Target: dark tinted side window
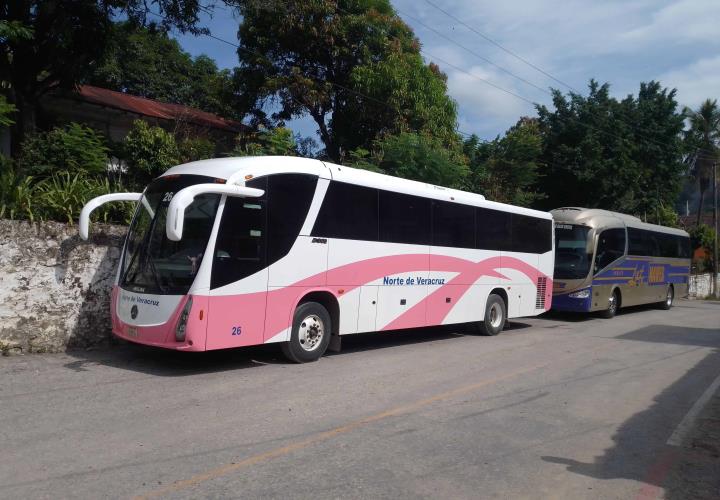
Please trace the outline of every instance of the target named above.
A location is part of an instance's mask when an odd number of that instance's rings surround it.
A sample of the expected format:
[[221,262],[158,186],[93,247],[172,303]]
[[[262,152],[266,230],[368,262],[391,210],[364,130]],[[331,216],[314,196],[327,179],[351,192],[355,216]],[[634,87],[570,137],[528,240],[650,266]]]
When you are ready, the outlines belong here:
[[512,245],[512,218],[510,213],[495,210],[480,208],[476,208],[476,248],[490,250],[509,250]]
[[337,182],[331,182],[311,234],[317,236],[357,240],[378,241],[378,193],[376,189]]
[[261,189],[265,191],[263,198],[243,198],[227,197],[217,238],[211,278],[211,288],[216,288],[243,279],[268,266],[287,255],[298,236],[313,198],[318,177],[304,174],[277,174],[250,180],[246,186]]
[[227,197],[223,212],[216,243],[211,276],[211,288],[217,288],[247,277],[266,267],[266,237],[265,233],[267,212],[264,199]]
[[649,246],[647,245],[647,241],[643,236],[643,231],[638,229],[632,228],[628,228],[628,254],[641,256],[648,255],[649,250]]
[[269,176],[266,197],[268,201],[268,253],[269,265],[287,255],[298,236],[306,217],[316,189],[317,177],[304,174],[279,174]]
[[594,272],[598,272],[617,259],[623,256],[625,252],[625,239],[626,241],[625,229],[619,228],[603,230],[599,235],[595,259],[595,263]]
[[431,203],[429,199],[403,194],[385,191],[379,191],[380,240],[386,242],[416,244],[423,244],[427,245],[431,243],[431,229],[430,225]]
[[692,253],[691,250],[691,245],[689,237],[677,236],[679,248],[679,258],[690,258]]
[[442,201],[435,201],[433,204],[433,244],[437,246],[441,246],[467,248],[474,248],[475,244],[475,207]]
[[535,217],[518,214],[512,214],[512,251],[531,253],[544,253],[552,250],[552,221]]

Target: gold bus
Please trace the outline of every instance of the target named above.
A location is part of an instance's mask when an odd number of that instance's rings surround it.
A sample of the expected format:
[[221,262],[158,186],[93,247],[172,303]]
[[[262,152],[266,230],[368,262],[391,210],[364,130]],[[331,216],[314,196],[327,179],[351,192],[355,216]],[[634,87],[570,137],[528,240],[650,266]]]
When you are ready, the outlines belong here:
[[691,254],[689,234],[681,230],[642,222],[639,218],[605,210],[567,207],[551,210],[555,223],[555,256],[552,309],[562,311],[587,312],[600,311],[604,317],[612,318],[622,306],[656,303],[664,309],[671,308],[675,296],[687,296]]

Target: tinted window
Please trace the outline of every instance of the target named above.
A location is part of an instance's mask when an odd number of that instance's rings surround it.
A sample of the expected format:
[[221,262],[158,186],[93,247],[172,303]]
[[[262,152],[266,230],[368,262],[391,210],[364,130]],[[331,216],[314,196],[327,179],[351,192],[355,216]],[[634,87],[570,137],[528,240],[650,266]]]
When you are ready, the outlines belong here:
[[475,244],[475,208],[470,206],[436,200],[433,204],[433,244],[437,246],[441,246],[467,248],[474,248]]
[[678,243],[679,247],[679,258],[691,258],[691,245],[689,237],[677,236]]
[[531,253],[544,253],[552,250],[552,221],[535,217],[517,214],[512,214],[511,218],[512,222],[512,251]]
[[598,241],[594,264],[594,272],[598,272],[606,267],[611,263],[625,254],[625,244],[626,238],[625,229],[619,228],[603,230],[598,237]]
[[565,224],[557,224],[555,230],[555,256],[554,279],[580,279],[586,277],[589,272],[592,260],[592,254],[587,252],[587,241],[589,228],[585,226]]
[[378,237],[378,194],[376,189],[337,182],[331,182],[312,231],[312,236],[320,236],[347,239],[377,241]]
[[633,255],[649,255],[649,248],[648,243],[646,238],[644,238],[643,231],[638,229],[632,228],[628,228],[628,254]]
[[245,185],[266,191],[262,198],[243,198],[227,197],[218,234],[211,278],[211,288],[216,288],[247,277],[279,260],[287,254],[298,237],[314,195],[318,177],[304,174],[278,174],[250,180]]
[[380,219],[380,240],[386,242],[416,244],[430,244],[430,213],[431,204],[429,199],[403,194],[384,191],[380,191],[379,195]]
[[279,174],[269,176],[267,181],[268,217],[268,264],[272,264],[281,258],[287,255],[298,236],[306,217],[315,192],[318,177],[302,174]]
[[481,208],[476,209],[476,248],[490,250],[510,250],[512,243],[512,222],[511,213]]
[[211,277],[211,288],[217,288],[242,279],[266,267],[266,251],[265,240],[266,216],[265,201],[261,199],[228,197],[226,201],[220,225],[216,244]]

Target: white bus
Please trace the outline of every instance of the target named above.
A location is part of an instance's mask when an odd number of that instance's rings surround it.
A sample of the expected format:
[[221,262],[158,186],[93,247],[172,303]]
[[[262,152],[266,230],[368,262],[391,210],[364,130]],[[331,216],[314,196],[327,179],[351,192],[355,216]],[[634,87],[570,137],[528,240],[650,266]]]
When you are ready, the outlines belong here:
[[308,159],[289,157],[248,157],[199,161],[174,167],[150,183],[143,193],[115,193],[94,199],[83,208],[80,221],[80,236],[87,238],[90,212],[102,203],[117,200],[139,200],[126,240],[112,293],[112,330],[116,336],[133,342],[186,351],[201,351],[279,342],[285,355],[294,362],[316,361],[328,348],[339,350],[341,335],[480,321],[480,333],[495,335],[503,329],[507,318],[537,315],[550,308],[554,257],[551,214],[488,201],[479,195]]

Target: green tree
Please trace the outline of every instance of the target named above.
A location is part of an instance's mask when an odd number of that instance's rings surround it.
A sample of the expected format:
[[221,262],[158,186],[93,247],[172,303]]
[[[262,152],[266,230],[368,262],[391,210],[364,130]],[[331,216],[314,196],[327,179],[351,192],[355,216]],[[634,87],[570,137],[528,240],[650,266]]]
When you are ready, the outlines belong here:
[[240,142],[232,152],[233,156],[262,156],[271,155],[294,156],[298,156],[298,146],[292,131],[288,128],[280,127],[270,129],[262,128],[257,132],[249,136],[243,135]]
[[132,128],[124,140],[125,159],[128,165],[130,176],[142,184],[159,175],[169,168],[180,163],[180,152],[174,136],[160,127],[148,125],[145,121],[135,120]]
[[21,147],[21,152],[17,160],[20,175],[31,175],[37,179],[49,176],[56,172],[64,171],[92,175],[105,173],[108,161],[108,148],[105,143],[104,136],[95,130],[77,123],[72,123],[64,127],[58,127],[49,131],[27,136]]
[[4,95],[0,94],[0,127],[7,127],[11,126],[14,122],[12,117],[17,110],[15,106],[9,103]]
[[14,0],[0,4],[0,76],[7,91],[9,100],[18,110],[11,137],[14,154],[18,150],[25,133],[35,131],[35,112],[38,100],[46,93],[56,88],[71,89],[93,70],[105,50],[113,16],[124,16],[137,23],[146,24],[148,12],[152,9],[163,14],[163,26],[176,28],[181,31],[200,31],[197,27],[200,5],[197,0]]
[[83,79],[84,83],[161,101],[191,106],[226,117],[241,119],[242,115],[234,105],[233,80],[229,70],[219,70],[214,60],[204,54],[194,58],[182,49],[177,41],[169,37],[167,32],[157,25],[139,26],[129,21],[112,24],[106,49],[97,68]]
[[315,122],[327,156],[337,161],[358,147],[368,148],[379,135],[404,131],[435,131],[437,121],[443,124],[443,138],[455,127],[455,105],[444,93],[444,80],[437,70],[425,67],[419,55],[419,44],[412,31],[397,15],[387,0],[339,0],[292,1],[271,4],[258,0],[242,2],[240,10],[243,20],[239,30],[240,47],[239,52],[240,68],[236,75],[240,94],[247,98],[247,106],[255,108],[258,121],[268,119],[261,110],[266,102],[275,102],[278,109],[271,117],[280,121],[309,114]]
[[600,85],[591,79],[588,96],[571,93],[566,97],[558,91],[553,92],[554,111],[539,105],[538,110],[540,131],[543,138],[543,152],[541,156],[540,190],[548,195],[542,205],[546,208],[575,205],[609,209],[642,215],[656,213],[662,205],[672,206],[677,198],[684,169],[681,135],[683,128],[683,115],[677,111],[675,91],[662,88],[658,82],[642,83],[637,97],[630,95],[620,102],[609,95],[609,84]]
[[380,172],[395,176],[429,183],[442,186],[458,188],[464,186],[466,178],[469,173],[465,158],[459,148],[455,150],[449,149],[440,139],[423,134],[408,132],[404,132],[397,135],[387,136],[374,142],[372,152],[362,149],[358,149],[351,154],[349,164],[354,167]]
[[470,160],[470,175],[468,176],[467,189],[478,192],[495,201],[523,206],[532,206],[544,196],[537,191],[538,175],[538,159],[542,152],[542,140],[537,119],[522,118],[502,136],[490,142],[481,142],[474,136],[465,141],[464,149]]
[[690,125],[685,134],[686,147],[690,154],[692,163],[691,174],[697,183],[699,194],[699,201],[696,225],[700,225],[704,202],[705,194],[711,185],[713,165],[720,161],[720,109],[717,104],[717,100],[706,99],[696,111],[686,107],[684,113]]
[[435,64],[425,65],[419,53],[412,52],[392,52],[384,60],[373,62],[354,68],[350,76],[351,88],[360,93],[339,103],[330,125],[339,142],[349,149],[368,148],[378,135],[396,135],[405,132],[417,132],[435,137],[451,148],[459,147],[459,139],[455,130],[457,121],[457,105],[447,94],[446,77]]

